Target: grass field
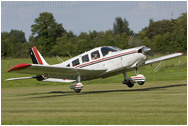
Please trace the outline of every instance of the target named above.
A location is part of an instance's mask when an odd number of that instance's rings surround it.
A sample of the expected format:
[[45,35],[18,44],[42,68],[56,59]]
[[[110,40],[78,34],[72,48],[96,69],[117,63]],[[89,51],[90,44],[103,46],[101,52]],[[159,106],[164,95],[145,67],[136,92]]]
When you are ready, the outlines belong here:
[[[82,92],[78,94],[68,88],[72,84],[40,82],[35,80],[25,80],[4,82],[5,79],[15,77],[28,76],[23,74],[9,73],[5,72],[11,67],[21,62],[28,63],[32,61],[28,59],[1,60],[1,124],[8,125],[29,125],[33,124],[40,125],[40,124],[47,125],[55,125],[64,124],[69,125],[73,124],[86,125],[94,124],[103,125],[138,125],[136,124],[143,125],[186,125],[187,123],[187,56],[183,56],[178,58],[172,59],[164,62],[161,68],[155,73],[154,68],[158,65],[154,63],[153,67],[147,66],[139,69],[139,73],[146,75],[147,82],[142,86],[135,84],[135,86],[131,89],[121,83],[123,76],[119,75],[105,79],[97,79],[95,80],[82,82],[84,86]],[[51,64],[58,63],[56,59],[52,58],[46,60]],[[134,75],[134,71],[128,73],[129,76]]]

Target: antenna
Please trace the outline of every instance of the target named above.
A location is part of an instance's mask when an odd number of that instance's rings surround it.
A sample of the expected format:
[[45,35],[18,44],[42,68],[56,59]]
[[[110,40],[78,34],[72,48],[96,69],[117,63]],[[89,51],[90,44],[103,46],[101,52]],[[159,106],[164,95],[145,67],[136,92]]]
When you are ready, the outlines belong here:
[[56,57],[60,63],[64,62],[57,54]]
[[69,52],[67,52],[70,57],[72,58],[72,57]]

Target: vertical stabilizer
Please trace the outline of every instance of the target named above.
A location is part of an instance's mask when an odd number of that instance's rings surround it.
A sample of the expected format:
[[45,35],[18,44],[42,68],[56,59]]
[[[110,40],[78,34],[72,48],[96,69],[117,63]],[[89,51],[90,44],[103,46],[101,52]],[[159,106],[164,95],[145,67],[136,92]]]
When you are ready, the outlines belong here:
[[33,64],[47,65],[48,65],[48,64],[42,56],[35,46],[34,47],[29,49],[29,51]]

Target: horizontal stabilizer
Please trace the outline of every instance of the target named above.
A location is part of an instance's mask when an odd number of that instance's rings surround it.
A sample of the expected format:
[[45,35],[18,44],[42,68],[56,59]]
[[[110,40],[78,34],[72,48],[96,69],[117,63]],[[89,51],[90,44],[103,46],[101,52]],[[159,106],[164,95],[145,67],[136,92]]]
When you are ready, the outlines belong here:
[[33,79],[35,77],[21,77],[17,78],[11,78],[4,80],[7,81],[16,80],[29,79]]

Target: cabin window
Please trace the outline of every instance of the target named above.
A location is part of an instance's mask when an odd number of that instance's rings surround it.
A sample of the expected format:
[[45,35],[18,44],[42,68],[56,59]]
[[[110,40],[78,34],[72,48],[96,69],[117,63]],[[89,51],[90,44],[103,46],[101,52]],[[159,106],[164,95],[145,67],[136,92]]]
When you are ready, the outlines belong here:
[[70,67],[70,64],[69,64],[65,67]]
[[121,51],[122,50],[116,47],[110,46],[108,47],[103,47],[102,46],[101,51],[103,55],[104,56],[105,56],[110,53],[113,52]]
[[100,58],[100,55],[98,50],[91,53],[92,60],[94,60]]
[[88,55],[84,55],[83,57],[82,55],[82,60],[83,64],[84,62],[88,62],[89,60],[89,59]]
[[72,65],[75,66],[80,64],[79,61],[79,59],[75,59],[77,60],[72,61]]

